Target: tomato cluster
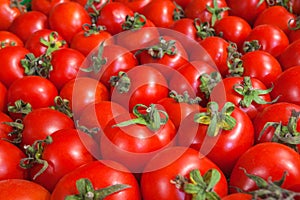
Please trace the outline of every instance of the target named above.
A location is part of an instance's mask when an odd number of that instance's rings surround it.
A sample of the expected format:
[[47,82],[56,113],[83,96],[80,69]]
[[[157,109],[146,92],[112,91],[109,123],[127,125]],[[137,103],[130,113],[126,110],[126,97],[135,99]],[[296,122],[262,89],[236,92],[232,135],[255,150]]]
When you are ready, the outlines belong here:
[[298,1],[226,0],[0,0],[0,199],[66,200],[81,199],[179,200],[198,199],[300,199],[300,31],[300,5]]

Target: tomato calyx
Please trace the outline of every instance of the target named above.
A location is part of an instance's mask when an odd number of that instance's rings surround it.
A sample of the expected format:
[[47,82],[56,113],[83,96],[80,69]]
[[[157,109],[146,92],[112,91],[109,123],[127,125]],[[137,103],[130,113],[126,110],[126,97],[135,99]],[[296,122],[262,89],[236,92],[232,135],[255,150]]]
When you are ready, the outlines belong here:
[[22,134],[24,127],[24,126],[21,119],[17,119],[13,122],[2,122],[2,123],[12,127],[13,129],[9,134],[8,132],[8,136],[13,138],[12,140],[3,138],[5,140],[11,143],[16,144],[20,144],[22,141]]
[[175,8],[173,12],[173,17],[174,21],[176,21],[185,17],[185,14],[183,8],[174,1],[173,2],[175,6]]
[[[267,181],[266,180],[258,176],[251,174],[247,173],[246,169],[242,168],[239,168],[244,171],[245,175],[256,183],[258,189],[253,191],[247,192],[246,193],[253,195],[253,199],[279,199],[284,200],[295,199],[296,196],[300,196],[300,193],[281,188],[281,185],[284,183],[287,173],[285,170],[281,179],[276,181],[272,181],[270,176]],[[242,192],[245,193],[245,192],[238,188],[237,187],[238,192]]]
[[213,89],[222,79],[221,75],[220,73],[215,71],[209,74],[206,73],[202,74],[201,75],[199,78],[201,82],[200,86],[199,87],[202,93],[203,92],[205,94],[205,98],[208,99],[209,99],[211,93]]
[[206,5],[206,7],[207,11],[211,13],[212,15],[211,22],[210,22],[212,26],[214,26],[216,21],[222,18],[221,13],[222,13],[230,9],[229,7],[221,7],[221,9],[218,5],[217,0],[213,0],[213,7]]
[[169,97],[175,100],[176,102],[181,103],[195,104],[199,104],[201,102],[201,98],[199,97],[193,98],[192,99],[189,95],[187,91],[184,91],[182,95],[177,93],[175,90],[171,90],[169,93]]
[[243,50],[245,53],[255,51],[260,49],[261,47],[261,45],[258,40],[254,40],[250,41],[245,41],[243,45]]
[[194,116],[194,122],[201,124],[208,125],[207,134],[208,135],[212,137],[213,137],[217,136],[220,132],[222,130],[231,130],[235,127],[236,123],[236,120],[231,115],[235,108],[234,104],[230,102],[226,102],[220,112],[219,111],[219,105],[215,102],[210,101],[212,102],[208,102],[207,107],[207,111],[205,112],[196,113]]
[[63,113],[69,117],[72,118],[73,116],[72,109],[71,111],[70,104],[69,100],[65,99],[61,98],[63,97],[57,96],[56,96],[54,100],[55,104],[56,105],[49,107],[55,110],[59,111]]
[[91,23],[93,24],[83,24],[82,27],[84,31],[84,35],[85,37],[89,37],[89,36],[98,34],[102,31],[106,30],[106,27],[102,25],[97,26],[95,23]]
[[198,38],[202,39],[202,40],[208,37],[214,36],[216,35],[215,30],[210,24],[209,22],[201,22],[199,18],[195,18],[194,21],[194,25],[196,29],[197,32],[196,33]]
[[300,28],[300,16],[295,17],[297,18],[293,18],[288,21],[288,29],[294,31],[299,30]]
[[229,69],[228,72],[229,72],[229,76],[242,76],[244,72],[243,62],[241,58],[242,56],[242,55],[238,50],[236,43],[230,42],[228,47],[227,48],[228,55],[227,60],[227,65]]
[[8,106],[8,110],[10,113],[21,114],[22,116],[23,117],[32,111],[32,107],[31,104],[20,99],[20,100],[15,101],[14,104],[15,105],[10,105]]
[[240,85],[239,83],[234,85],[233,87],[234,91],[241,95],[243,98],[240,100],[239,105],[244,108],[248,108],[253,102],[253,101],[258,104],[271,104],[277,101],[279,97],[279,96],[271,101],[269,102],[266,101],[259,96],[261,95],[265,95],[271,92],[273,88],[274,87],[271,87],[265,90],[259,89],[255,89],[253,88],[251,79],[249,76],[245,76],[243,79],[243,81]]
[[14,41],[10,41],[9,43],[6,41],[0,41],[0,49],[2,49],[8,46],[16,46],[16,42]]
[[58,33],[54,31],[49,34],[48,40],[47,40],[43,38],[40,39],[40,42],[47,47],[46,53],[44,54],[48,55],[51,55],[51,53],[59,49],[66,44],[66,41],[64,40],[58,40]]
[[285,144],[289,146],[295,150],[295,151],[299,152],[299,150],[297,147],[298,144],[300,144],[300,132],[297,131],[297,121],[299,120],[300,114],[300,113],[293,109],[292,111],[291,109],[291,115],[286,126],[282,125],[282,123],[280,122],[267,122],[264,126],[258,138],[258,141],[270,126],[271,127],[275,128],[274,135],[272,139],[273,142],[277,142]]
[[76,186],[79,193],[79,194],[74,195],[70,195],[65,198],[65,200],[102,200],[109,196],[113,194],[131,187],[130,185],[124,184],[117,184],[113,185],[103,188],[96,190],[95,191],[94,187],[89,179],[83,178],[80,179],[76,181]]
[[214,188],[219,181],[220,181],[221,175],[219,171],[215,169],[211,169],[206,172],[203,176],[201,175],[199,170],[197,169],[193,169],[189,174],[189,179],[181,175],[177,175],[174,180],[169,181],[173,184],[179,189],[183,189],[184,192],[192,195],[192,199],[195,200],[207,199],[208,200],[219,200],[220,198],[217,193],[213,191]]
[[102,2],[101,0],[87,0],[87,1],[84,7],[86,11],[87,10],[88,11],[92,21],[95,22],[96,22],[98,17],[100,14],[100,12],[105,5],[109,3],[110,0],[107,0],[99,6],[98,4]]
[[16,8],[22,13],[28,12],[27,11],[27,5],[26,7],[27,0],[10,0],[10,7],[12,8]]
[[[122,127],[131,125],[135,124],[139,124],[144,125],[152,131],[154,132],[161,128],[162,125],[166,124],[169,118],[168,114],[164,111],[162,110],[158,110],[155,105],[156,104],[152,104],[148,107],[142,104],[136,104],[133,109],[133,114],[137,117],[132,119],[113,125],[113,127]],[[139,110],[140,108],[144,109],[146,113],[141,113]]]
[[84,133],[85,133],[91,136],[92,137],[94,137],[100,130],[100,128],[99,127],[87,128],[86,126],[82,125],[79,124],[79,120],[76,120],[75,124],[76,128],[77,129],[83,132]]
[[45,171],[48,167],[48,163],[47,161],[42,159],[42,156],[45,144],[51,144],[53,141],[51,136],[47,136],[46,139],[42,140],[37,140],[30,146],[31,145],[26,145],[24,146],[25,152],[28,157],[20,160],[20,167],[27,169],[32,168],[35,164],[39,164],[43,165],[41,169],[34,175],[33,180],[34,180]]
[[127,15],[125,19],[125,21],[122,25],[122,29],[125,30],[137,30],[141,28],[146,24],[146,20],[147,20],[145,16],[136,12],[135,12],[133,16],[131,16]]
[[113,76],[111,77],[109,83],[110,81],[111,86],[116,88],[118,92],[122,94],[122,93],[126,93],[129,92],[131,84],[131,81],[127,74],[128,73],[126,73],[122,71],[121,70],[118,74],[118,76]]
[[91,56],[91,60],[92,64],[87,68],[80,68],[81,71],[89,73],[92,72],[96,74],[100,72],[103,67],[107,62],[107,58],[105,57],[103,57],[104,47],[104,42],[101,42],[101,44],[99,46],[97,54],[96,52]]

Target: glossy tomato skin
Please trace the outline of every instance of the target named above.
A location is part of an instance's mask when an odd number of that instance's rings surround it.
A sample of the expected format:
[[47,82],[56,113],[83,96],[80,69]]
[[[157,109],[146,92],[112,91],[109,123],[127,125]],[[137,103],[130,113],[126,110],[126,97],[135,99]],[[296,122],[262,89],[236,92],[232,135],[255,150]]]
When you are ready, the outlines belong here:
[[21,199],[42,200],[50,200],[50,192],[40,185],[28,180],[20,179],[9,179],[1,181],[0,182],[0,198],[3,199],[10,200]]
[[175,200],[184,199],[191,199],[190,195],[186,194],[180,189],[176,188],[176,186],[169,181],[174,180],[177,175],[181,175],[187,178],[190,171],[195,169],[199,169],[201,174],[202,175],[210,169],[214,168],[218,170],[221,175],[221,179],[216,185],[213,190],[221,197],[227,195],[227,182],[225,177],[222,171],[213,162],[203,155],[197,151],[193,149],[184,147],[175,146],[166,149],[158,154],[152,159],[149,162],[145,168],[141,178],[141,189],[142,195],[144,200],[150,200],[154,199],[167,200],[171,199]]
[[11,1],[9,0],[1,0],[0,3],[0,16],[1,20],[0,25],[0,30],[8,30],[9,27],[17,16],[21,15],[21,11],[17,8],[15,7],[11,7]]
[[[33,177],[42,169],[42,165],[37,164],[33,166],[30,170],[30,179],[44,187],[50,192],[52,192],[55,186],[61,177],[73,170],[74,170],[82,165],[86,164],[95,160],[94,156],[91,154],[98,152],[98,146],[91,136],[78,130],[74,129],[61,129],[51,134],[52,139],[52,143],[44,145],[41,159],[45,160],[49,165],[45,171],[34,179]],[[63,154],[60,153],[63,152]]]
[[299,95],[300,89],[300,78],[299,80],[300,74],[300,66],[294,66],[282,72],[277,78],[274,82],[274,87],[270,94],[272,98],[277,98],[275,97],[280,96],[278,100],[278,102],[288,102],[300,105]]
[[233,193],[235,194],[230,194],[220,199],[223,200],[242,200],[240,199],[247,200],[252,200],[252,195],[245,193]]
[[15,101],[19,100],[23,100],[25,102],[30,103],[33,109],[46,107],[53,106],[54,104],[54,100],[58,93],[57,89],[54,84],[45,78],[38,76],[24,76],[24,77],[17,80],[9,87],[7,96],[9,105],[14,105]]
[[141,199],[140,194],[139,186],[137,181],[131,172],[126,168],[122,165],[116,162],[109,160],[103,160],[99,161],[95,161],[82,166],[70,172],[64,176],[60,180],[56,186],[51,196],[51,200],[64,200],[66,196],[71,195],[78,194],[78,190],[76,188],[76,181],[81,178],[85,178],[89,179],[92,183],[95,190],[103,188],[116,184],[125,184],[130,186],[130,188],[125,189],[119,192],[117,192],[106,197],[105,199],[110,200],[117,200],[124,199],[139,200]]
[[[51,29],[58,32],[70,45],[71,41],[75,34],[82,30],[82,25],[87,23],[88,25],[91,22],[90,17],[87,11],[78,3],[74,2],[70,1],[72,2],[67,2],[61,3],[56,6],[52,9],[51,10],[49,14],[49,24]],[[61,23],[62,18],[64,21],[64,23]]]
[[11,32],[7,31],[0,31],[0,43],[1,41],[0,49],[4,48],[8,46],[24,46],[24,44],[22,40],[15,34]]
[[37,11],[39,11],[47,15],[49,15],[50,10],[57,5],[64,2],[68,2],[71,0],[32,0],[31,3],[31,9]]
[[141,13],[142,9],[150,2],[152,1],[150,0],[114,0],[114,1],[123,3],[124,4],[130,8],[133,12],[136,12]]
[[198,36],[197,35],[197,29],[196,29],[194,20],[190,18],[181,18],[183,19],[176,20],[170,27],[170,29],[180,32],[190,38],[194,40],[197,40]]
[[37,11],[30,11],[20,15],[13,21],[8,30],[15,34],[25,43],[29,36],[35,32],[35,31],[46,28],[49,28],[48,19],[48,18],[44,13]]
[[164,76],[156,69],[148,65],[138,65],[130,70],[127,74],[131,81],[130,87],[128,91],[123,93],[117,90],[119,89],[115,87],[111,87],[111,100],[116,102],[120,104],[126,108],[130,113],[136,104],[143,104],[147,106],[157,103],[161,99],[167,97],[169,92],[167,82]]
[[120,33],[123,29],[122,30],[122,25],[125,21],[127,15],[132,16],[134,14],[132,10],[124,4],[123,4],[119,2],[111,2],[107,4],[101,9],[101,10],[100,14],[97,20],[96,24],[105,26],[107,31],[112,35],[114,35]]
[[14,81],[23,77],[25,73],[24,74],[24,69],[21,64],[21,60],[24,59],[26,54],[30,53],[26,48],[17,46],[10,46],[12,47],[8,47],[1,49],[0,50],[0,57],[2,64],[1,63],[0,78],[2,83],[8,88]]
[[273,56],[269,53],[261,50],[255,50],[257,51],[248,52],[243,55],[242,55],[241,59],[243,63],[244,73],[243,71],[243,76],[247,76],[254,77],[260,80],[267,88],[272,87],[273,83],[282,72],[283,71],[281,66],[278,60]]
[[266,51],[275,57],[279,56],[285,49],[289,44],[289,41],[287,35],[277,26],[270,24],[260,24],[262,25],[258,25],[252,29],[248,36],[245,40],[246,41],[258,40],[259,44],[261,45],[260,50]]
[[24,147],[24,145],[31,145],[37,140],[43,140],[49,135],[50,135],[56,131],[63,129],[74,128],[74,124],[73,120],[66,115],[60,112],[61,111],[54,110],[50,108],[40,108],[34,110],[28,114],[24,117],[23,122],[24,128],[22,132],[22,141],[20,145],[22,147]]
[[0,180],[11,179],[15,179],[13,178],[20,179],[27,179],[28,174],[26,169],[24,169],[19,166],[20,160],[26,157],[25,155],[18,147],[11,143],[7,141],[1,139],[0,142],[0,153],[1,157],[0,164]]
[[278,61],[279,61],[281,65],[283,70],[285,70],[291,67],[298,65],[300,65],[300,60],[298,59],[300,54],[300,40],[296,40],[295,42],[290,43],[287,47],[278,57]]
[[205,111],[205,109],[189,114],[183,121],[181,126],[178,132],[178,136],[177,141],[178,145],[190,147],[202,153],[213,162],[217,164],[226,176],[229,177],[232,170],[239,157],[251,147],[254,143],[254,131],[252,123],[250,119],[243,111],[236,107],[231,115],[236,121],[236,124],[232,130],[223,130],[215,137],[207,135],[208,126],[194,122],[194,118],[195,114]]
[[0,111],[5,112],[7,112],[7,89],[5,85],[1,82],[0,83]]
[[231,193],[234,193],[235,191],[234,187],[237,187],[244,191],[249,191],[257,189],[256,183],[246,176],[244,172],[241,168],[244,168],[248,174],[252,174],[261,177],[267,181],[270,177],[274,181],[280,180],[285,172],[287,172],[286,178],[282,185],[283,188],[288,188],[293,186],[299,184],[300,180],[300,159],[299,154],[289,147],[282,144],[277,143],[273,142],[267,142],[265,143],[257,144],[244,153],[237,162],[231,174],[229,183],[232,187],[231,189]]

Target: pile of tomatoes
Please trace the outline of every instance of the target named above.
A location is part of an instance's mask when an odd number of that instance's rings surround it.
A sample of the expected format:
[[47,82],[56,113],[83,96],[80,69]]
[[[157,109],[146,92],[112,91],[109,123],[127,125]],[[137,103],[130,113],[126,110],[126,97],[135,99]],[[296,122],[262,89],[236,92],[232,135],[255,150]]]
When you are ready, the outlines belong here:
[[300,1],[228,0],[0,0],[0,199],[12,200],[19,199],[83,200],[118,199],[171,200],[264,199],[300,199],[300,39]]

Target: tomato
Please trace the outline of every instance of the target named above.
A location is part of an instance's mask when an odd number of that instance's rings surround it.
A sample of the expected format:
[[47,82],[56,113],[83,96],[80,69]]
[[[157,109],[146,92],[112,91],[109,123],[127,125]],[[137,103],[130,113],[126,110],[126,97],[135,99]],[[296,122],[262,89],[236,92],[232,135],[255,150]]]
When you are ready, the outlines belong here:
[[269,24],[261,24],[263,25],[258,25],[252,29],[245,41],[249,41],[258,40],[259,44],[261,45],[260,49],[269,53],[275,57],[279,56],[285,49],[289,44],[289,41],[287,35],[277,26]]
[[1,49],[0,50],[0,60],[2,61],[0,73],[0,79],[1,81],[7,88],[16,80],[23,77],[25,73],[24,74],[24,69],[21,64],[21,60],[24,58],[26,54],[30,53],[26,48],[18,46],[10,46],[12,47],[8,47]]
[[0,3],[0,16],[1,20],[0,25],[0,30],[8,30],[9,26],[11,25],[15,18],[21,15],[21,11],[16,7],[12,7],[11,5],[11,1],[9,0],[1,0]]
[[230,194],[220,199],[223,200],[241,200],[239,199],[248,200],[252,200],[252,195],[245,193],[233,193],[235,194]]
[[2,198],[8,200],[22,199],[41,200],[50,200],[50,193],[45,188],[40,185],[30,181],[22,179],[8,179],[6,180],[0,181],[0,198]]
[[185,9],[185,7],[193,0],[175,0],[176,4],[177,4],[181,7],[183,8],[181,9]]
[[272,98],[279,96],[278,102],[287,102],[294,103],[300,105],[299,97],[300,91],[299,79],[300,75],[300,66],[294,66],[282,72],[277,78],[274,82],[274,88],[271,93],[270,92]]
[[31,3],[31,9],[37,11],[39,11],[47,15],[49,15],[50,10],[57,5],[61,3],[68,2],[71,0],[32,0]]
[[31,145],[37,140],[43,140],[49,135],[50,135],[56,131],[63,129],[74,128],[74,124],[73,120],[66,115],[56,110],[54,110],[50,108],[39,108],[34,110],[25,116],[23,120],[22,141],[20,146],[24,148],[24,145]]
[[222,35],[222,38],[226,39],[228,41],[236,43],[237,46],[239,50],[242,50],[243,44],[246,38],[249,34],[252,29],[250,25],[247,21],[240,17],[236,16],[225,16],[216,22],[214,26],[215,31],[216,35]]
[[0,31],[0,49],[4,48],[8,46],[24,46],[24,43],[23,42],[18,36],[11,32],[7,31]]
[[58,94],[58,92],[54,84],[45,78],[38,76],[26,76],[24,77],[19,79],[13,82],[13,84],[9,87],[7,95],[9,105],[13,105],[17,100],[23,100],[23,101],[31,104],[32,108],[37,108],[48,107],[54,105],[54,99]]
[[141,13],[142,9],[150,2],[152,1],[150,0],[115,0],[116,2],[120,2],[124,4],[130,8],[133,12]]
[[[212,169],[216,170],[220,177],[219,181],[214,182],[215,183],[209,191],[214,192],[221,197],[227,195],[227,182],[225,177],[221,170],[210,160],[206,157],[195,150],[190,148],[176,146],[168,148],[163,151],[159,152],[156,156],[152,158],[146,166],[142,175],[141,180],[141,189],[142,195],[144,200],[156,199],[165,200],[174,199],[172,200],[187,199],[191,199],[193,195],[184,193],[182,186],[180,186],[181,181],[185,178],[189,181],[189,173],[193,170],[199,170],[201,175],[205,174],[207,172]],[[200,187],[205,191],[209,181],[213,182],[212,179],[208,179],[206,183],[201,186],[194,182],[194,184]],[[179,182],[176,185],[176,180]]]
[[19,164],[20,160],[26,157],[24,153],[16,146],[12,144],[7,141],[1,139],[0,142],[0,151],[1,157],[0,164],[0,180],[11,179],[16,178],[23,179],[27,179],[28,175],[26,170],[20,167]]
[[243,76],[247,76],[254,77],[258,79],[262,82],[263,82],[266,87],[272,87],[273,83],[282,72],[282,69],[280,64],[276,58],[269,53],[261,50],[258,50],[254,51],[248,52],[241,56],[241,59],[243,63],[243,70],[244,68]]
[[[114,117],[106,126],[101,137],[100,148],[102,157],[107,160],[114,160],[124,165],[133,173],[141,173],[144,167],[153,156],[168,146],[174,145],[174,141],[176,130],[172,121],[168,119],[168,114],[163,112],[156,106],[152,103],[149,107],[143,105],[137,104],[134,108],[132,116],[127,113]],[[137,121],[141,119],[141,122]]]
[[48,28],[49,28],[48,22],[48,18],[44,13],[37,11],[30,11],[20,15],[13,21],[8,30],[13,33],[15,34],[25,43],[26,41],[30,36],[32,34],[36,31],[41,29]]
[[[49,14],[49,24],[51,29],[58,32],[70,45],[72,39],[76,33],[80,32],[82,29],[83,24],[90,24],[91,20],[89,15],[87,11],[79,3],[73,2],[65,2],[59,4],[52,9]],[[60,23],[63,19],[64,23]]]
[[119,2],[112,2],[107,4],[102,8],[96,23],[97,25],[101,25],[105,26],[107,31],[111,34],[114,35],[120,33],[123,29],[122,30],[122,25],[125,21],[126,20],[126,16],[133,16],[133,11],[128,7],[126,5]]
[[9,133],[13,131],[12,127],[4,123],[9,122],[13,122],[12,118],[10,116],[3,112],[0,112],[0,140],[2,139],[13,140],[12,136],[9,135]]
[[[61,177],[73,170],[87,163],[94,161],[95,159],[92,154],[98,152],[98,146],[90,135],[88,135],[78,130],[74,129],[61,129],[51,134],[51,143],[40,143],[44,145],[39,150],[38,147],[33,146],[36,150],[35,154],[29,153],[30,156],[35,156],[36,160],[28,160],[29,164],[25,162],[23,163],[29,167],[30,179],[35,182],[46,188],[50,192],[52,192],[55,186]],[[39,161],[47,162],[48,166],[44,169],[41,168],[45,166],[43,163],[39,163]],[[42,152],[38,151],[42,149]],[[42,153],[39,156],[38,153]]]
[[290,31],[288,25],[290,20],[294,19],[295,17],[295,15],[291,13],[285,8],[282,6],[278,6],[280,5],[276,6],[273,6],[269,7],[260,13],[256,19],[253,26],[255,27],[262,24],[271,24],[277,26],[285,32],[285,34],[288,34]]
[[[41,56],[41,55],[46,53],[47,49],[49,49],[53,51],[59,48],[64,48],[68,47],[68,45],[64,40],[61,35],[54,31],[49,29],[40,29],[42,30],[35,31],[27,40],[25,44],[25,48],[26,48],[37,57]],[[43,40],[42,42],[40,41]]]
[[287,47],[278,57],[278,61],[279,61],[281,65],[283,70],[285,70],[291,67],[298,65],[300,65],[299,57],[300,51],[300,40],[295,40],[297,41],[293,42],[287,46]]
[[171,0],[152,0],[142,9],[141,14],[145,15],[145,17],[153,22],[156,27],[167,28],[171,26],[174,22],[177,16],[175,16],[176,6]]
[[[231,192],[235,192],[234,187],[237,187],[244,191],[251,191],[257,189],[255,182],[248,177],[246,175],[243,170],[244,168],[248,174],[252,174],[260,177],[266,180],[270,179],[273,181],[279,181],[286,171],[287,174],[282,186],[284,188],[288,188],[293,186],[299,184],[300,180],[300,159],[299,154],[290,148],[282,144],[271,142],[266,142],[264,143],[258,144],[252,147],[240,157],[235,166],[231,174],[229,181],[230,187],[232,185]],[[276,167],[273,165],[276,164]]]
[[[260,13],[268,7],[268,5],[266,1],[254,0],[246,0],[242,1],[238,0],[226,0],[227,3],[229,8],[230,8],[229,13],[231,15],[240,17],[244,19],[252,26],[255,20]],[[250,11],[252,12],[248,12],[248,10]]]
[[[168,87],[167,82],[164,76],[156,69],[148,65],[138,65],[130,70],[126,73],[120,73],[118,77],[113,77],[113,81],[116,81],[111,89],[111,101],[116,102],[125,107],[128,111],[132,111],[134,106],[137,104],[143,104],[147,106],[157,103],[159,100],[168,96]],[[128,80],[130,82],[128,85]]]
[[195,24],[195,20],[194,20],[190,18],[181,18],[183,19],[176,20],[170,27],[170,29],[177,31],[194,40],[196,40],[198,39],[197,30]]
[[0,83],[0,111],[2,112],[6,112],[7,110],[7,89],[5,85],[1,82]]
[[[51,200],[64,200],[67,196],[71,195],[80,194],[76,186],[76,181],[82,178],[88,179],[91,183],[94,190],[104,189],[106,192],[105,199],[110,200],[131,199],[129,200],[140,200],[140,193],[139,186],[135,178],[132,173],[127,170],[124,166],[116,162],[108,160],[102,160],[98,161],[95,161],[84,165],[70,172],[61,178],[57,184],[51,196]],[[121,187],[119,191],[112,192],[105,190],[108,187],[115,185],[120,186],[120,184],[127,187],[123,188]],[[95,191],[90,191],[94,194]],[[87,185],[84,186],[87,187]]]
[[78,119],[79,116],[83,109],[89,104],[99,102],[97,101],[109,100],[109,93],[107,88],[100,82],[94,79],[86,77],[78,77],[80,78],[73,79],[69,81],[64,85],[60,91],[60,96],[64,99],[66,99],[70,101],[70,106],[74,114],[74,119]]
[[227,4],[225,0],[191,0],[187,5],[185,8],[184,12],[186,17],[192,19],[199,18],[201,22],[208,22],[213,26],[214,26],[216,21],[228,15],[228,11]]
[[55,85],[58,90],[61,90],[64,85],[69,81],[75,79],[77,76],[81,66],[85,58],[83,54],[76,50],[71,48],[63,48],[53,52],[52,55],[51,64],[53,68],[54,69],[50,71],[48,79]]

